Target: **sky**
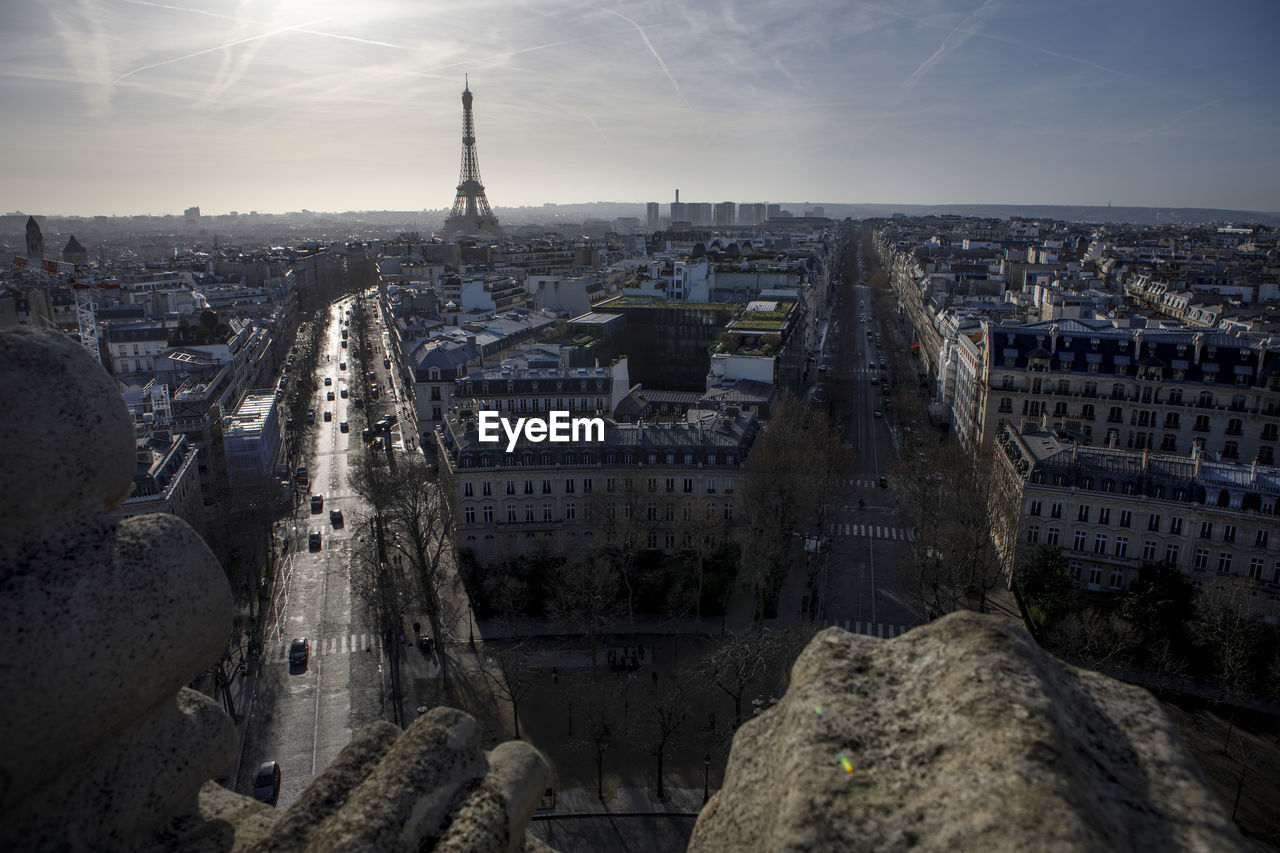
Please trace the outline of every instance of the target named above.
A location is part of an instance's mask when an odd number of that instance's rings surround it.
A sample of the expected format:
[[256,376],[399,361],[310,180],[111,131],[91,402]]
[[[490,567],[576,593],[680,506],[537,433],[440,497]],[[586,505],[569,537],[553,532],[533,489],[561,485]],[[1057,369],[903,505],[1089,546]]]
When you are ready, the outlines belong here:
[[194,204],[204,213],[437,209],[451,206],[458,182],[464,74],[470,77],[481,176],[495,207],[553,203],[670,201],[679,187],[682,201],[719,202],[1101,204],[1280,210],[1280,50],[1280,4],[1274,0],[634,0],[619,2],[461,0],[0,0],[6,36],[0,43],[0,210],[55,215],[175,214]]

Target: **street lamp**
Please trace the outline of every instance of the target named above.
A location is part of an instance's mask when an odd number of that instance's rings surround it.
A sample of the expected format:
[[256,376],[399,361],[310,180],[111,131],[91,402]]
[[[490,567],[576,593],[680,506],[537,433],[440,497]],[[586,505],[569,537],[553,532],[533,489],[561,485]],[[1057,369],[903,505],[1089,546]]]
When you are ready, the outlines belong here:
[[704,754],[704,791],[703,802],[704,806],[708,802],[709,796],[709,764],[711,758],[709,752]]

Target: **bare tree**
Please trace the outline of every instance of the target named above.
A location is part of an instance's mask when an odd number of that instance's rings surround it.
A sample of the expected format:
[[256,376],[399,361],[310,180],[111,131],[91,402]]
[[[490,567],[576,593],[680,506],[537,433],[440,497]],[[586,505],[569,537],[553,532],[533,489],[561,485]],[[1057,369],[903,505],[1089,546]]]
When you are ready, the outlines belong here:
[[486,643],[480,666],[480,671],[498,698],[510,705],[515,739],[521,739],[519,715],[521,704],[542,678],[542,673],[528,662],[527,655],[531,648],[527,642],[520,641],[514,644],[498,643]]
[[665,755],[671,739],[687,719],[689,703],[679,680],[673,679],[660,686],[655,682],[650,686],[647,717],[650,742],[650,753],[655,756],[657,764],[657,797],[659,801],[666,801],[664,770]]
[[446,683],[448,678],[447,649],[453,622],[462,605],[459,599],[457,577],[450,560],[452,519],[449,506],[427,462],[420,456],[408,454],[394,470],[381,467],[366,457],[351,473],[350,482],[353,489],[367,501],[382,520],[379,552],[385,559],[401,562],[414,579],[417,593],[431,623],[439,654],[442,674]]
[[556,570],[556,579],[548,605],[551,616],[576,626],[591,641],[593,669],[597,664],[600,640],[609,624],[623,612],[619,602],[620,576],[613,561],[608,554],[597,553],[586,559],[565,562]]
[[712,683],[734,701],[735,726],[742,722],[742,699],[756,683],[764,679],[768,672],[784,658],[788,643],[784,636],[767,633],[752,632],[743,634],[730,635],[704,657],[699,670],[703,677]]

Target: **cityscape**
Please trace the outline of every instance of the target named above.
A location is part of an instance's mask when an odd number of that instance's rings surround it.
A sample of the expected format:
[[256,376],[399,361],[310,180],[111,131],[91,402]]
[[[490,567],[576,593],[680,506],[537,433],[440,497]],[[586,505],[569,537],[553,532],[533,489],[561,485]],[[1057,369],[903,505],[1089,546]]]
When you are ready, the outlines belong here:
[[[1046,14],[981,2],[964,12],[922,4],[717,8],[725,43],[684,32],[711,13],[651,6],[481,4],[500,34],[468,34],[472,16],[381,1],[360,21],[334,5],[231,11],[128,0],[110,24],[107,4],[16,13],[9,91],[24,112],[12,148],[35,165],[70,143],[43,136],[77,110],[119,162],[119,175],[86,176],[99,151],[38,183],[10,165],[0,203],[0,387],[5,388],[4,628],[17,707],[8,711],[0,840],[9,849],[216,850],[389,849],[611,851],[829,849],[1280,849],[1280,463],[1280,194],[1265,144],[1276,110],[1240,107],[1276,63],[1254,28],[1187,10],[1222,69],[1156,74],[1171,48],[1118,33],[1156,8],[1125,3],[1091,48],[1073,24],[1031,40],[1015,24],[1051,25]],[[227,143],[220,123],[270,90],[288,127],[245,126],[264,146]],[[941,102],[998,77],[990,122],[972,130]],[[1054,90],[1060,111],[1092,98],[1101,140],[1036,112]],[[87,52],[59,72],[38,51],[40,25]],[[116,132],[132,123],[188,155],[126,150]],[[827,15],[831,27],[804,58],[761,50],[769,31],[794,54]],[[952,150],[917,137],[930,110],[954,129]],[[867,73],[865,91],[839,93],[823,73]],[[1144,104],[1127,112],[1096,94],[1100,80]],[[1191,45],[1188,26],[1151,25],[1170,45]],[[178,103],[179,128],[147,124],[153,112]],[[1238,133],[1229,154],[1208,150],[1222,127]],[[310,61],[324,82],[280,74]],[[1238,93],[1214,98],[1211,85],[1235,75]],[[355,128],[382,114],[384,142]],[[305,141],[309,121],[332,122],[332,133]],[[1022,159],[1028,140],[1042,138],[1041,162]],[[47,115],[17,96],[43,89]],[[434,24],[440,44],[407,46]],[[739,67],[735,50],[771,58]]]

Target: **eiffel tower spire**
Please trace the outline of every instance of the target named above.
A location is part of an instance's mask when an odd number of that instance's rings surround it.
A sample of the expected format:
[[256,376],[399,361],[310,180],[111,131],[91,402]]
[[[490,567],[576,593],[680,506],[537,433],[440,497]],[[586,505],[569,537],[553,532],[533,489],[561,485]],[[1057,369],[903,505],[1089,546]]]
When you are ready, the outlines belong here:
[[480,176],[475,146],[475,135],[472,114],[473,95],[469,90],[469,82],[464,82],[464,90],[462,94],[463,115],[462,153],[459,184],[451,212],[444,225],[444,233],[452,235],[479,235],[500,232],[498,221],[491,211]]

